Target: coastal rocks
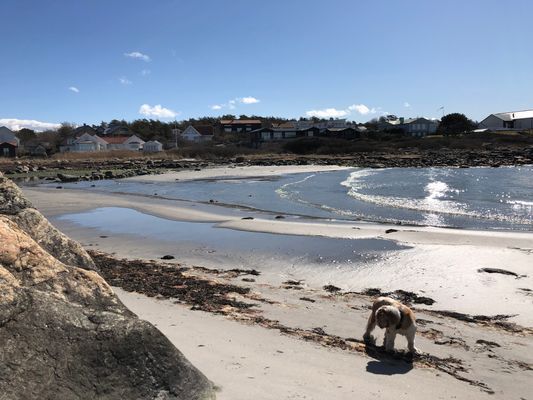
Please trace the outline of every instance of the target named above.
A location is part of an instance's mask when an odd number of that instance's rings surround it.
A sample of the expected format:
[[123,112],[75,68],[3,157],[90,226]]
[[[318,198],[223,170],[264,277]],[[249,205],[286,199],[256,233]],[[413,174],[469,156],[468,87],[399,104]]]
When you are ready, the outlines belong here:
[[[0,397],[8,399],[173,399],[211,399],[215,397],[211,383],[152,325],[139,319],[121,304],[108,284],[93,270],[78,268],[75,264],[86,264],[81,252],[50,226],[45,219],[22,198],[16,187],[0,176],[0,200],[8,199],[7,203],[1,201],[0,232]],[[72,260],[70,264],[61,261],[59,257]],[[47,234],[57,238],[50,241],[46,238]]]
[[19,228],[23,230],[41,246],[56,258],[65,264],[87,269],[95,269],[94,263],[90,257],[80,244],[72,240],[52,226],[47,219],[44,218],[41,213],[34,209],[29,201],[25,199],[20,190],[14,183],[0,175],[0,214],[4,214],[14,221]]

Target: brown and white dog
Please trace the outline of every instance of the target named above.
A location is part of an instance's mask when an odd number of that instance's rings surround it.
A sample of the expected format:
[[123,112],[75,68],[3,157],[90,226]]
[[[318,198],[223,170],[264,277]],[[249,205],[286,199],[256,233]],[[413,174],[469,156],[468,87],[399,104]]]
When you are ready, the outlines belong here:
[[403,335],[407,338],[408,348],[410,352],[414,354],[418,353],[418,349],[415,348],[414,341],[417,328],[415,315],[411,309],[400,302],[388,297],[379,297],[374,301],[371,314],[368,321],[365,333],[363,337],[366,342],[372,341],[373,338],[371,334],[377,324],[380,329],[385,329],[384,346],[387,351],[392,351],[394,348],[394,342],[397,334]]

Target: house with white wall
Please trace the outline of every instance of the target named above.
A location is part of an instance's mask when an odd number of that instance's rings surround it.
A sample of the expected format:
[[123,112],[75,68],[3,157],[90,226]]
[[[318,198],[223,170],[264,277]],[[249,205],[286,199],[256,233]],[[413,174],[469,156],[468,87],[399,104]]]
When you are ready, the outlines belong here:
[[491,114],[480,122],[478,126],[481,129],[487,129],[496,131],[499,130],[533,130],[533,109],[527,110],[506,112]]
[[145,143],[141,138],[136,135],[132,135],[128,136],[120,135],[122,136],[111,136],[103,138],[108,144],[107,146],[107,150],[119,150],[138,151],[142,150],[143,146]]
[[152,141],[145,142],[143,148],[143,152],[148,153],[154,153],[163,151],[163,144],[156,140],[152,140]]
[[212,126],[198,126],[194,127],[190,125],[180,134],[183,139],[192,142],[202,142],[211,141],[214,135],[214,131]]

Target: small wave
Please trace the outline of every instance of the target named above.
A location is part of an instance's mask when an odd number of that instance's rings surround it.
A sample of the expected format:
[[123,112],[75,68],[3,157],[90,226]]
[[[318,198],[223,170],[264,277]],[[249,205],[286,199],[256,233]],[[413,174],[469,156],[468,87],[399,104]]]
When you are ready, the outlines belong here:
[[294,198],[299,192],[297,191],[290,191],[287,189],[295,185],[303,183],[317,175],[315,174],[311,174],[302,179],[298,181],[287,183],[283,185],[275,191],[280,197],[285,198],[296,200],[299,200]]
[[[482,213],[476,211],[468,210],[466,205],[449,200],[443,199],[451,192],[459,193],[459,190],[451,188],[444,182],[435,180],[428,183],[424,188],[427,195],[424,199],[405,198],[362,193],[362,189],[372,189],[371,185],[362,179],[374,174],[378,171],[368,170],[360,170],[352,173],[341,185],[348,187],[348,195],[356,200],[381,206],[403,209],[434,214],[461,216],[482,219],[486,219],[519,223],[532,223],[522,218],[506,215],[488,210]],[[516,203],[525,206],[531,207],[533,202],[516,201]],[[439,219],[433,214],[430,224],[433,224]]]

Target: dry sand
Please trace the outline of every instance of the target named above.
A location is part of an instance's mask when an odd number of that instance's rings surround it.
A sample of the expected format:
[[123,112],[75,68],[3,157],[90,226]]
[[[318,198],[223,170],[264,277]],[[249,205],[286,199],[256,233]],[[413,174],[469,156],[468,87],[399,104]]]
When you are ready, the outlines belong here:
[[[532,299],[532,288],[533,234],[472,231],[432,228],[302,221],[275,220],[272,216],[209,205],[150,198],[149,205],[145,197],[130,195],[112,195],[85,191],[25,188],[25,193],[47,217],[110,206],[131,208],[166,219],[217,223],[219,227],[250,231],[356,239],[367,238],[385,238],[410,246],[364,268],[337,271],[333,274],[302,269],[286,271],[265,269],[255,282],[231,281],[251,287],[258,296],[269,299],[272,303],[258,302],[256,312],[291,328],[309,330],[320,327],[328,334],[344,338],[361,337],[368,313],[369,298],[356,295],[330,296],[320,288],[328,282],[349,291],[379,286],[382,290],[406,289],[436,299],[434,306],[417,307],[417,316],[421,320],[417,345],[422,351],[442,358],[455,357],[465,369],[459,376],[472,382],[479,381],[481,386],[470,384],[435,368],[410,367],[403,361],[388,359],[373,359],[359,352],[324,347],[318,344],[305,342],[293,335],[284,335],[278,330],[230,320],[225,317],[192,310],[188,307],[117,290],[120,297],[133,312],[158,326],[190,360],[221,388],[219,399],[319,399],[488,398],[487,387],[496,393],[491,398],[528,399],[533,376],[532,335],[529,329],[514,334],[495,325],[483,326],[433,314],[431,310],[452,310],[470,314],[517,314],[508,320],[527,327],[533,326]],[[172,244],[136,238],[129,235],[116,235],[102,240],[100,231],[65,224],[61,229],[86,245],[123,257],[156,258],[169,253]],[[248,167],[243,169],[229,168],[134,178],[145,180],[206,179],[223,176],[261,176],[297,171],[293,168]],[[246,267],[246,258],[238,267],[212,255],[199,252],[197,259],[184,260],[206,266],[223,268]],[[480,267],[503,268],[525,276],[517,277],[477,272]],[[300,290],[286,289],[282,281],[289,278],[303,281]],[[403,348],[405,339],[399,337],[396,343]],[[253,215],[255,220],[241,220],[246,215]],[[314,303],[301,300],[302,296],[313,299]]]

